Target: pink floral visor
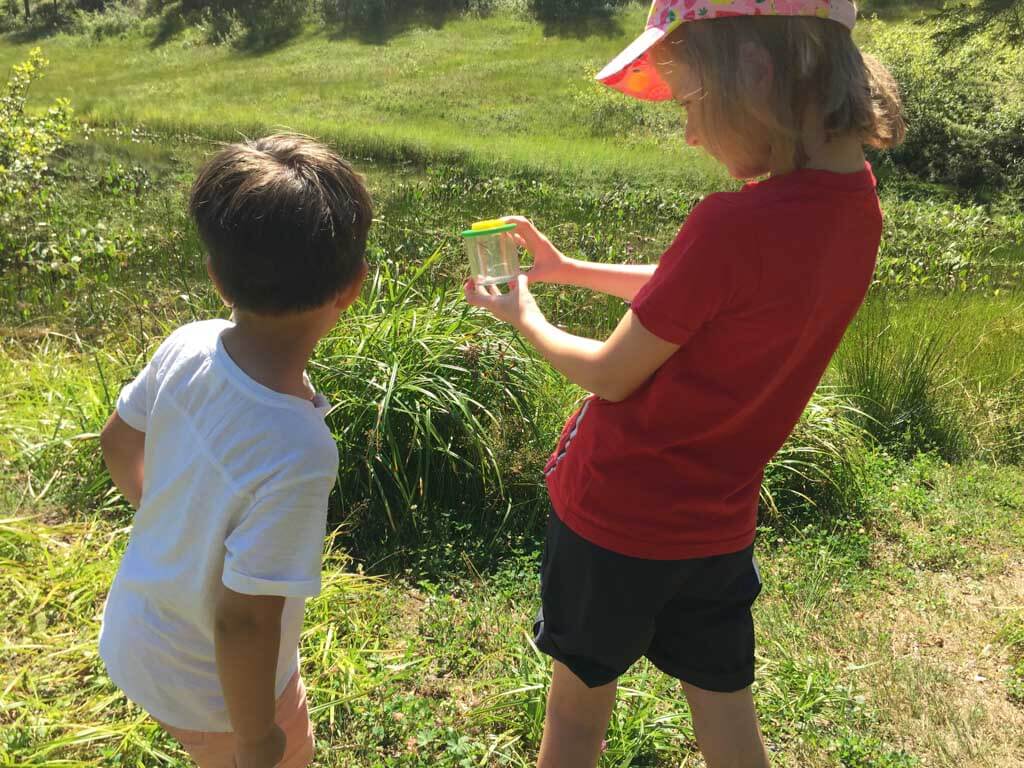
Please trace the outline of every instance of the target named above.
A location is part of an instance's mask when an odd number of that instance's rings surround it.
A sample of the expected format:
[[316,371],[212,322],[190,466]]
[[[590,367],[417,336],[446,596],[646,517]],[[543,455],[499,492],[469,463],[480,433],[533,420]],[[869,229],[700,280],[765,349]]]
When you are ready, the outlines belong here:
[[645,31],[625,49],[596,76],[597,80],[634,98],[654,101],[671,99],[672,95],[669,87],[658,73],[650,56],[651,48],[685,22],[740,16],[776,15],[789,16],[813,16],[838,22],[852,30],[854,26],[857,12],[854,4],[848,0],[654,0],[648,18]]

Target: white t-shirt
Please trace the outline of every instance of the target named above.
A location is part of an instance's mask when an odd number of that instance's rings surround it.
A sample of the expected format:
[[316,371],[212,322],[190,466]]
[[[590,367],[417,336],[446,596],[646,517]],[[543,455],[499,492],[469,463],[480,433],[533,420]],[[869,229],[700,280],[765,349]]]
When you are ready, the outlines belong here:
[[125,423],[146,433],[143,494],[126,551],[105,606],[99,652],[114,683],[155,718],[180,729],[221,732],[232,730],[216,668],[214,638],[215,597],[220,583],[241,594],[286,596],[276,677],[277,696],[296,671],[305,598],[319,594],[328,497],[337,475],[338,450],[323,420],[329,404],[319,395],[312,401],[276,392],[256,383],[233,362],[220,340],[230,321],[216,320],[189,324],[171,334],[136,380],[123,389],[116,408]]

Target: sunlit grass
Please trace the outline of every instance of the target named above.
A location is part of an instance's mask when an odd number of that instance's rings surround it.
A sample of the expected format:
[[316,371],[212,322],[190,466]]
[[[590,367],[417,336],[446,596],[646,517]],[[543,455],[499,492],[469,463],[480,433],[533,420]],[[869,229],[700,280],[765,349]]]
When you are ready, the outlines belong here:
[[[381,45],[334,37],[328,32],[309,32],[277,50],[257,56],[225,46],[193,46],[176,40],[153,49],[142,35],[96,43],[63,36],[42,43],[51,64],[49,76],[34,89],[33,100],[67,95],[81,118],[92,123],[143,124],[162,130],[228,139],[288,126],[335,141],[353,155],[424,161],[442,157],[454,162],[485,165],[498,171],[556,172],[607,180],[611,175],[709,188],[727,179],[708,157],[687,147],[680,133],[636,127],[631,118],[641,109],[659,126],[679,125],[682,110],[671,104],[636,106],[593,82],[593,74],[632,38],[644,15],[638,7],[622,14],[613,34],[576,37],[545,36],[542,25],[503,14],[487,19],[456,19],[439,29],[413,28]],[[0,69],[24,56],[28,46],[0,41]]]

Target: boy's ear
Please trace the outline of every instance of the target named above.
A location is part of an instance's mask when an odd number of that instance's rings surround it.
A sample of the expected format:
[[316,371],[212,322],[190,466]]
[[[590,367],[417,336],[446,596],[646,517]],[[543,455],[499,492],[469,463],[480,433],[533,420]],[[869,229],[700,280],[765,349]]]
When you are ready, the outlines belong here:
[[229,300],[225,296],[220,281],[212,269],[209,256],[207,256],[204,261],[207,273],[217,292],[223,303],[227,307],[232,308],[233,306]]
[[353,280],[350,285],[338,292],[335,302],[335,308],[341,311],[347,310],[358,298],[361,292],[362,287],[368,273],[368,264],[364,259],[359,273],[357,279]]

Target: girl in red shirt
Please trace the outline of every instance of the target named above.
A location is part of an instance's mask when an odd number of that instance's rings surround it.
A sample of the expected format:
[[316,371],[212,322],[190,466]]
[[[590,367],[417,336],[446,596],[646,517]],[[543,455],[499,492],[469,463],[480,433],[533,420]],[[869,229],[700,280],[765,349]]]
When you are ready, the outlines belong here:
[[[554,660],[539,766],[543,768],[595,767],[614,701],[616,681],[641,655],[682,682],[707,766],[768,766],[750,687],[754,677],[754,632],[750,608],[762,587],[753,549],[759,491],[765,467],[796,424],[871,283],[883,223],[874,181],[862,147],[892,147],[902,140],[904,128],[897,89],[884,66],[859,52],[850,35],[857,11],[849,0],[654,0],[645,32],[597,77],[633,98],[677,100],[686,112],[686,141],[707,151],[739,179],[763,178],[736,191],[709,195],[693,211],[656,267],[585,263],[565,257],[526,219],[515,217],[517,241],[534,256],[534,266],[507,291],[467,282],[466,299],[516,327],[556,369],[593,394],[569,421],[545,470],[552,505],[541,571],[542,603],[535,626],[536,645]],[[618,296],[631,304],[616,330],[604,342],[570,335],[548,323],[529,291],[528,282],[567,283]]]

